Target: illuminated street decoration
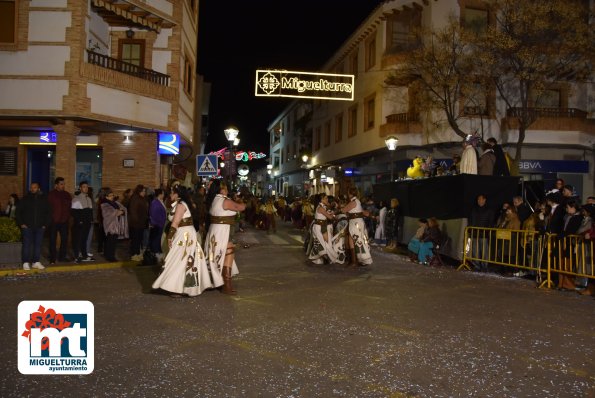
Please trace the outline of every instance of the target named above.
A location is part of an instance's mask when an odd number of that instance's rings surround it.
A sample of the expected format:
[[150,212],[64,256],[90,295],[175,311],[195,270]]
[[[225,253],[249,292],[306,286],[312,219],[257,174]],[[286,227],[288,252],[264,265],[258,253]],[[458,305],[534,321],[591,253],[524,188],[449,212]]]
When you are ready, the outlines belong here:
[[179,154],[179,148],[180,142],[178,138],[177,134],[167,133],[159,133],[159,148],[158,153],[166,155],[175,155]]
[[255,96],[283,97],[308,98],[352,101],[354,96],[354,75],[301,72],[281,70],[256,70],[256,79]]
[[241,176],[247,176],[249,173],[249,168],[247,165],[243,164],[238,169],[238,174]]
[[[245,162],[258,159],[266,158],[268,156],[260,151],[259,153],[252,151],[236,151],[235,154],[235,161],[241,161]],[[211,155],[216,155],[224,160],[224,153],[228,151],[228,148],[222,148],[221,150],[215,151],[210,152]]]

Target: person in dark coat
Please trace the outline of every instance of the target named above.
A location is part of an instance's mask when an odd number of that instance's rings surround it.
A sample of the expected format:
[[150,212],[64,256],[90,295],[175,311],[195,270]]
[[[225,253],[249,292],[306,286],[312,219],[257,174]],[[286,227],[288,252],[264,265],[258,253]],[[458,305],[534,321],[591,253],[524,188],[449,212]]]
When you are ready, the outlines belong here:
[[387,210],[387,212],[384,224],[384,231],[386,235],[387,243],[387,250],[396,249],[398,242],[399,224],[400,212],[399,202],[397,198],[392,198],[390,202],[390,209]]
[[527,203],[523,200],[522,196],[517,196],[513,197],[513,204],[516,209],[517,214],[520,221],[521,225],[528,219],[531,214],[533,214],[533,211]]
[[[67,247],[69,231],[69,223],[71,212],[72,197],[70,193],[65,190],[65,181],[63,177],[57,177],[54,182],[54,189],[49,192],[48,198],[51,208],[51,222],[49,226],[49,256],[50,264],[54,264],[56,260],[61,261],[67,261]],[[60,237],[60,246],[56,254],[57,237],[59,233]]]
[[502,148],[497,142],[495,138],[491,137],[487,139],[487,142],[491,147],[494,152],[496,158],[493,170],[493,176],[510,176],[510,173],[507,161],[506,162],[506,157]]
[[488,143],[484,143],[481,145],[482,153],[478,162],[478,175],[485,175],[492,176],[493,174],[494,166],[496,159],[494,152],[490,145]]
[[148,227],[149,215],[149,204],[146,198],[146,188],[140,184],[135,188],[128,205],[128,220],[130,232],[130,245],[131,259],[134,261],[142,261],[141,247],[143,238],[144,230]]
[[[576,239],[569,236],[576,235],[580,228],[583,220],[583,216],[580,211],[580,205],[575,200],[568,200],[565,206],[566,213],[564,217],[564,224],[562,232],[558,234],[559,240],[564,240],[564,244],[560,245],[561,256],[559,258],[560,264],[559,268],[563,271],[571,272],[575,272],[578,261],[576,250]],[[575,290],[574,277],[560,273],[558,279],[558,289]]]
[[556,193],[546,195],[546,200],[547,204],[551,206],[552,209],[548,225],[546,232],[554,234],[559,234],[563,231],[564,227],[564,221],[565,209],[563,205],[559,205],[562,200],[561,194]]
[[41,193],[39,183],[33,182],[30,186],[30,192],[20,202],[16,212],[16,223],[21,227],[22,241],[22,253],[23,270],[30,270],[32,267],[36,269],[42,269],[46,268],[40,263],[41,247],[44,233],[51,220],[51,208],[46,196]]
[[161,239],[167,216],[167,210],[164,201],[164,191],[161,189],[155,189],[155,197],[151,202],[149,211],[150,229],[149,247],[151,251],[156,254],[162,254],[161,243]]
[[[471,257],[482,259],[489,256],[488,247],[488,243],[491,232],[482,228],[493,228],[496,218],[494,210],[487,206],[487,196],[484,194],[479,194],[476,199],[476,205],[472,208],[470,216],[468,219],[468,227],[477,227],[470,230],[470,234],[469,236],[471,248]],[[483,261],[475,261],[473,264],[476,271],[484,272],[488,270],[488,263]]]

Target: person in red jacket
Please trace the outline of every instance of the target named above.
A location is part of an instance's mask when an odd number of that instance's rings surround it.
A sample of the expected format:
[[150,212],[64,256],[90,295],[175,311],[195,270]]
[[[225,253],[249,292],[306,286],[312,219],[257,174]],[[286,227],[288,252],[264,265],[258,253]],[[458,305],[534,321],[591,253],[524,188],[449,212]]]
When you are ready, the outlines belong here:
[[[68,260],[66,254],[69,230],[69,223],[71,208],[72,197],[70,193],[65,190],[65,183],[63,177],[56,177],[55,182],[54,189],[48,193],[48,198],[51,208],[51,222],[49,228],[49,242],[50,264],[55,264],[56,260],[63,262]],[[56,254],[57,234],[60,234],[60,246],[57,257]]]

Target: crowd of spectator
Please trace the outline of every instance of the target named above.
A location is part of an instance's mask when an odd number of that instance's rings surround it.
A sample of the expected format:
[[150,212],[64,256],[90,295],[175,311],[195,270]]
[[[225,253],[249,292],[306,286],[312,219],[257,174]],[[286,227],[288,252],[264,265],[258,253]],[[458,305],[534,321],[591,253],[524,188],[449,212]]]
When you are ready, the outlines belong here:
[[[127,241],[129,245],[129,259],[136,261],[145,261],[145,252],[150,252],[160,261],[163,257],[163,234],[167,227],[169,207],[167,188],[154,189],[139,184],[118,194],[108,187],[101,188],[95,197],[87,181],[81,181],[73,194],[66,191],[64,178],[59,177],[54,180],[54,188],[46,195],[40,191],[39,184],[32,183],[29,192],[22,199],[11,193],[2,215],[15,219],[22,232],[22,269],[44,269],[40,256],[43,238],[47,231],[49,246],[49,263],[64,262],[82,263],[95,261],[94,252],[101,253],[107,261],[117,261],[116,255],[118,242]],[[479,195],[467,221],[468,226],[479,229],[468,248],[474,261],[471,267],[478,272],[496,271],[517,276],[535,276],[534,272],[522,270],[513,273],[506,271],[506,267],[495,267],[487,260],[493,255],[504,256],[511,251],[509,245],[531,260],[531,266],[541,266],[547,259],[543,254],[543,241],[537,237],[547,234],[554,236],[557,242],[553,252],[562,271],[592,274],[593,252],[595,197],[589,197],[583,202],[575,195],[573,187],[559,178],[552,189],[546,192],[544,199],[529,204],[520,196],[515,196],[498,206],[493,206],[486,195]],[[435,218],[420,219],[417,231],[410,239],[402,236],[403,218],[397,198],[377,202],[370,196],[361,199],[365,230],[373,245],[382,246],[393,252],[404,238],[412,261],[428,265],[444,237]],[[312,195],[292,198],[269,196],[257,196],[245,191],[231,194],[234,201],[245,204],[245,212],[239,212],[233,233],[241,233],[247,225],[271,233],[276,233],[278,221],[291,224],[303,232],[307,242],[309,229],[313,222],[320,195]],[[204,238],[208,229],[208,213],[205,200],[205,187],[199,186],[191,194],[190,204],[194,228]],[[586,294],[594,294],[595,288],[588,278],[575,278],[561,272],[557,282],[560,289],[575,289]],[[330,213],[338,215],[332,221],[334,227],[339,229],[347,223],[347,218],[338,211],[348,203],[348,197],[325,196],[325,206]],[[498,144],[489,140],[484,144],[480,164],[485,155],[490,168],[502,168],[503,157],[498,155]],[[490,245],[492,236],[481,232],[482,228],[514,231],[509,242]],[[584,255],[579,258],[576,249],[564,240],[570,236],[579,237],[574,241],[584,245]],[[92,250],[93,241],[97,246]]]
[[[536,201],[532,206],[520,196],[513,197],[511,201],[503,203],[498,212],[493,212],[493,207],[488,205],[489,198],[485,195],[479,195],[468,219],[468,226],[474,227],[469,245],[471,257],[475,259],[495,259],[500,262],[520,263],[532,268],[543,268],[548,260],[545,246],[549,242],[544,238],[546,234],[551,237],[553,243],[551,259],[558,269],[567,273],[557,273],[558,277],[557,283],[559,289],[576,290],[584,294],[593,294],[594,288],[588,282],[588,278],[573,278],[568,273],[578,273],[592,275],[592,259],[595,224],[591,221],[595,211],[595,197],[589,197],[583,202],[575,195],[573,187],[558,178],[555,188],[547,192],[543,200]],[[495,271],[500,272],[506,275],[536,277],[536,272],[522,270],[515,272],[509,271],[504,267],[491,267]],[[510,239],[504,240],[496,239],[482,228],[511,230]],[[472,265],[476,271],[485,272],[490,270],[489,261],[477,260]]]

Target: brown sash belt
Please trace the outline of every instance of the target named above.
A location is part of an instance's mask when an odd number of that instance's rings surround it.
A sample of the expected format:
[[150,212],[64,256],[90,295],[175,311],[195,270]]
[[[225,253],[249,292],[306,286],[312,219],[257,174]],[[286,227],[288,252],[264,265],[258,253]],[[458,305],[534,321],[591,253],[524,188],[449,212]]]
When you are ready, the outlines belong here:
[[223,224],[234,225],[236,220],[236,216],[210,216],[211,222],[211,224]]
[[322,226],[321,227],[321,232],[324,233],[328,231],[328,221],[326,220],[322,220],[316,219],[312,222],[314,222],[314,224]]
[[359,213],[347,213],[347,218],[350,220],[360,218],[364,217],[362,212],[357,212]]
[[194,226],[192,218],[183,218],[179,224],[178,227],[189,226]]

